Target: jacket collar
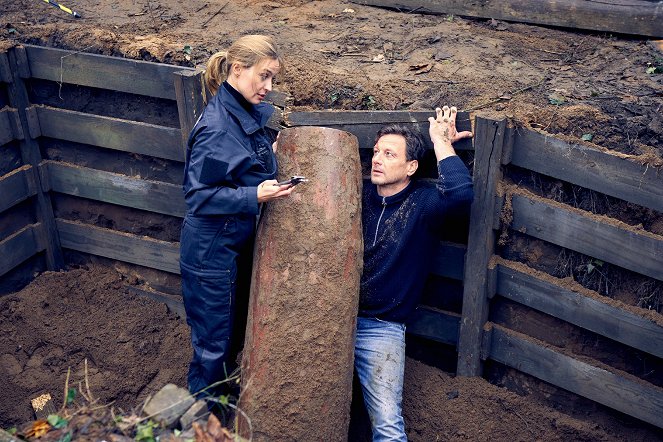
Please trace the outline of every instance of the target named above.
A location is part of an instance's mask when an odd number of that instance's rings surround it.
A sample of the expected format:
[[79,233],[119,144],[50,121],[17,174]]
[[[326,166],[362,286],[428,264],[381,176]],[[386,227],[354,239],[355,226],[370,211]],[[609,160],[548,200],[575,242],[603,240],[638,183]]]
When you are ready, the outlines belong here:
[[393,195],[387,197],[383,197],[378,194],[377,190],[377,186],[371,183],[373,196],[373,199],[380,204],[384,203],[387,205],[400,202],[406,199],[415,189],[418,185],[417,184],[416,179],[412,179],[406,187],[399,192]]
[[259,122],[242,107],[231,93],[223,87],[220,87],[218,93],[219,99],[222,105],[239,121],[240,125],[246,134],[249,135],[253,134],[261,128],[264,127],[274,111],[273,107],[266,103],[262,103],[253,106],[259,116]]

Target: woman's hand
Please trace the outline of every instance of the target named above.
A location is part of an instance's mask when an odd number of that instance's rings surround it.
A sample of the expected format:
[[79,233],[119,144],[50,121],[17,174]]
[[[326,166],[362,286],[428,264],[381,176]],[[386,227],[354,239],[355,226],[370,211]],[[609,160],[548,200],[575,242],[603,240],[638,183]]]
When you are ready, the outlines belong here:
[[259,203],[260,203],[289,196],[293,191],[295,186],[291,184],[285,185],[278,185],[278,180],[266,180],[259,184],[257,190],[257,198]]

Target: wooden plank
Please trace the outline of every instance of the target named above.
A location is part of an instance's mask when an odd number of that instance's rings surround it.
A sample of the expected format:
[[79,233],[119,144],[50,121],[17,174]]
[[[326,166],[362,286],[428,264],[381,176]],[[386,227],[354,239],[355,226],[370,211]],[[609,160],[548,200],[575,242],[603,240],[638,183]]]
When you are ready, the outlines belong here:
[[145,296],[158,302],[164,303],[170,311],[175,313],[179,318],[185,320],[186,318],[186,313],[181,296],[174,296],[154,290],[148,290],[129,285],[125,285],[125,288],[130,292],[141,296]]
[[10,63],[10,68],[12,71],[12,73],[17,73],[19,78],[23,79],[27,79],[31,78],[31,73],[28,60],[26,51],[24,46],[14,46],[11,50],[12,55],[13,59]]
[[42,227],[40,223],[36,223],[27,226],[1,241],[0,242],[0,254],[3,258],[0,262],[0,276],[4,275],[19,265],[26,260],[45,249],[44,245],[40,242],[38,232]]
[[174,74],[174,84],[176,95],[181,134],[182,138],[182,148],[183,156],[186,151],[188,138],[191,131],[201,115],[205,106],[204,100],[205,91],[203,70],[190,71],[186,71],[179,71]]
[[155,240],[149,238],[78,223],[62,219],[57,219],[57,225],[63,247],[74,250],[169,272],[179,274],[179,243]]
[[489,358],[542,380],[656,426],[663,428],[663,389],[652,384],[636,381],[580,361],[539,344],[531,338],[525,338],[498,326],[494,326]]
[[440,276],[462,281],[463,279],[465,254],[467,249],[466,245],[444,242],[440,244],[439,251],[435,254],[432,273]]
[[192,68],[93,54],[29,45],[25,45],[31,72],[34,78],[112,90],[135,94],[175,100],[176,96],[173,84],[173,74],[178,71],[193,70]]
[[584,146],[565,142],[556,138],[525,129],[509,129],[516,132],[511,164],[556,178],[624,200],[663,212],[663,175],[658,168],[645,165],[617,155],[604,152]]
[[51,189],[56,192],[77,196],[133,208],[179,217],[183,217],[186,210],[182,189],[180,185],[129,177],[125,175],[62,163],[47,160],[45,164],[48,172]]
[[501,264],[497,268],[497,294],[550,315],[663,359],[663,327],[652,321],[638,315],[543,280]]
[[419,13],[455,15],[495,19],[607,32],[659,37],[663,37],[663,9],[660,1],[634,0],[616,0],[601,2],[589,0],[551,0],[534,2],[527,0],[483,0],[479,2],[470,2],[459,0],[351,0],[352,3],[384,7],[407,11],[415,11]]
[[30,106],[25,109],[26,113],[28,127],[28,135],[34,139],[38,138],[42,135],[38,117],[34,106]]
[[0,52],[0,82],[9,83],[13,81],[13,78],[9,64],[8,56],[7,52]]
[[482,372],[480,356],[483,324],[487,321],[489,296],[493,295],[487,292],[489,280],[488,264],[495,251],[495,232],[493,228],[494,205],[497,186],[502,174],[500,165],[505,136],[506,119],[499,122],[476,118],[476,151],[473,181],[475,195],[471,210],[466,262],[464,280],[462,315],[460,334],[457,373],[462,376],[477,376]]
[[29,198],[37,193],[36,185],[32,179],[32,166],[26,165],[7,174],[0,178],[0,213]]
[[5,109],[11,131],[14,140],[24,140],[25,136],[22,124],[20,115],[17,109],[8,107],[5,108]]
[[663,241],[652,234],[640,233],[600,221],[601,217],[591,218],[578,209],[566,208],[562,205],[549,203],[514,192],[512,196],[513,220],[510,228],[526,234],[558,245],[650,277],[663,281]]
[[5,107],[0,112],[0,146],[5,144],[15,139],[13,132],[12,127],[10,120],[10,109]]
[[181,133],[179,129],[120,119],[43,106],[36,106],[42,136],[123,151],[183,162],[184,154],[181,145]]
[[[382,126],[391,123],[399,123],[410,127],[422,134],[428,149],[433,148],[428,135],[428,117],[436,116],[434,110],[428,111],[329,111],[291,112],[284,115],[286,127],[303,126],[319,126],[335,128],[349,132],[357,136],[360,148],[367,149],[372,149],[375,142],[375,135]],[[465,112],[459,112],[457,118],[457,126],[459,131],[472,130],[470,114]],[[473,150],[472,139],[463,139],[454,145],[455,150]]]
[[276,107],[283,109],[292,101],[291,97],[287,94],[283,92],[273,90],[268,92],[264,100],[264,102],[271,104]]
[[423,306],[419,306],[415,311],[407,324],[407,333],[433,340],[447,344],[456,346],[458,342],[460,316],[454,313],[435,309]]
[[[46,261],[48,270],[60,270],[64,265],[64,261],[54,218],[52,204],[49,195],[41,191],[41,183],[38,171],[38,166],[41,161],[41,154],[38,142],[25,134],[24,130],[25,137],[19,143],[23,164],[32,166],[31,172],[38,191],[36,195],[36,208],[38,220],[44,226],[39,230],[39,234],[43,235],[43,240],[46,245]],[[9,53],[9,63],[14,80],[8,85],[7,89],[9,102],[12,107],[18,110],[18,119],[22,128],[28,128],[28,118],[27,109],[29,105],[29,98],[25,84],[20,74],[27,69],[25,52],[22,47],[13,47]]]

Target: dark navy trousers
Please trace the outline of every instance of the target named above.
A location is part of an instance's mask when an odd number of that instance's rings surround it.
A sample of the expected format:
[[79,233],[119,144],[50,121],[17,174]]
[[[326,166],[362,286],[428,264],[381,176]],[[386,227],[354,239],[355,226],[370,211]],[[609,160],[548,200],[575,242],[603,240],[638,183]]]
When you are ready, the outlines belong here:
[[193,354],[189,369],[188,380],[190,392],[196,393],[207,388],[206,392],[212,395],[225,394],[228,386],[223,384],[208,388],[227,378],[235,367],[235,358],[243,342],[247,311],[255,225],[255,215],[230,215],[198,217],[187,215],[183,221],[180,246],[180,265],[182,280],[182,290],[188,325],[190,326]]

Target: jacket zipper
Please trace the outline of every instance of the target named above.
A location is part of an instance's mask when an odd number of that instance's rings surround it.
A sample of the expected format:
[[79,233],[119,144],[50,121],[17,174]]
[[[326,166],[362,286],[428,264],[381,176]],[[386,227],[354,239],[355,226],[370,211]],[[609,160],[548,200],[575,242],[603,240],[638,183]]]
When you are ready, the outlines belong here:
[[380,223],[386,207],[386,197],[382,197],[382,210],[377,223],[375,233],[373,246],[375,246],[377,239],[379,228]]

